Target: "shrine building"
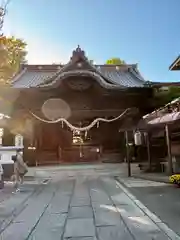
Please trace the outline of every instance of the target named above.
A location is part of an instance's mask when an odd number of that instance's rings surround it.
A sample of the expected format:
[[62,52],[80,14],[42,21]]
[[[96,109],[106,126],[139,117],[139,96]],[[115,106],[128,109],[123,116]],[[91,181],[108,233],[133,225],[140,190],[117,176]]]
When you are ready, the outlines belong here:
[[11,116],[9,127],[14,134],[22,134],[24,137],[24,153],[30,165],[62,164],[72,162],[95,162],[113,158],[117,157],[118,161],[123,161],[124,135],[124,130],[133,131],[141,117],[153,110],[152,102],[153,90],[141,75],[136,64],[106,65],[97,65],[88,60],[83,50],[79,46],[73,51],[72,56],[67,64],[63,65],[51,64],[53,65],[30,65],[26,64],[22,66],[20,72],[14,77],[11,90],[17,95],[12,104]]

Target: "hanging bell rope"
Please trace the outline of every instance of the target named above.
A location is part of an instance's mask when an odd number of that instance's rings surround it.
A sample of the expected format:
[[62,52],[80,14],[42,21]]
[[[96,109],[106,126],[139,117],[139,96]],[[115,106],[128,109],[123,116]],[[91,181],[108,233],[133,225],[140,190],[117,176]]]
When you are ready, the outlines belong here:
[[41,118],[32,112],[30,110],[31,115],[35,117],[36,119],[41,121],[45,123],[49,123],[49,124],[61,122],[62,124],[62,122],[66,124],[72,131],[87,131],[91,129],[93,127],[99,122],[104,122],[108,123],[113,122],[120,119],[121,118],[128,112],[130,111],[130,108],[127,108],[125,111],[118,116],[114,118],[110,119],[101,118],[97,118],[91,122],[88,126],[84,127],[78,127],[74,126],[64,118],[60,118],[56,120],[46,120]]

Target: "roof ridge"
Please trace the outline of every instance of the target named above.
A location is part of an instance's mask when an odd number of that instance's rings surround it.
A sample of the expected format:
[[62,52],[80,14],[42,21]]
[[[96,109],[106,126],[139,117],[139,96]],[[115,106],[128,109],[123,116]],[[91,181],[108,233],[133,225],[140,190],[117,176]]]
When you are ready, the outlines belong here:
[[41,63],[43,64],[40,63],[38,64],[23,64],[20,66],[26,66],[24,67],[29,66],[62,66],[65,64],[53,64],[55,63],[49,64],[45,64]]
[[95,66],[99,66],[112,67],[113,66],[114,67],[118,66],[122,66],[125,67],[123,66],[130,67],[136,67],[137,65],[137,63],[133,64],[128,64],[124,63],[126,64],[95,64]]
[[22,68],[27,68],[29,70],[42,70],[40,69],[45,70],[52,70],[50,69],[54,70],[58,70],[60,66],[62,69],[63,65],[59,64],[27,64],[22,66],[24,67]]
[[[29,67],[37,67],[42,66],[46,67],[48,66],[50,67],[57,66],[55,67],[59,66],[63,67],[67,65],[67,64],[71,62],[71,59],[68,63],[64,64],[53,64],[55,63],[49,64],[42,64],[44,63],[40,64],[42,63],[36,64],[22,64],[21,67],[22,65],[21,70],[23,67],[23,70],[26,66],[27,68]],[[131,67],[135,67],[139,64],[135,63],[136,64],[92,64],[89,60],[85,60],[88,61],[89,65],[90,63],[91,65],[96,67],[100,66],[104,67],[103,66],[111,67],[114,66],[112,67],[119,66],[124,66]]]

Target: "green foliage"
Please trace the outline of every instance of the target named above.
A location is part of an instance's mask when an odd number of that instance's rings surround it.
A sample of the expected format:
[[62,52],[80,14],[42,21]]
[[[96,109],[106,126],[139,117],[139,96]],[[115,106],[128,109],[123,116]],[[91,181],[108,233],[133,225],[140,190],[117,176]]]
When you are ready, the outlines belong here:
[[108,59],[106,62],[106,64],[118,65],[125,64],[125,61],[120,59],[121,58],[110,58],[112,59]]
[[166,91],[159,91],[155,93],[155,99],[158,104],[158,105],[162,106],[170,102],[176,98],[180,97],[180,87],[172,86],[168,88],[170,89]]
[[27,53],[25,50],[26,46],[26,44],[23,40],[15,38],[16,37],[4,37],[4,36],[0,38],[0,82],[6,84],[6,83],[10,83],[11,78],[13,77],[16,72],[18,72],[20,65],[25,62],[25,58]]

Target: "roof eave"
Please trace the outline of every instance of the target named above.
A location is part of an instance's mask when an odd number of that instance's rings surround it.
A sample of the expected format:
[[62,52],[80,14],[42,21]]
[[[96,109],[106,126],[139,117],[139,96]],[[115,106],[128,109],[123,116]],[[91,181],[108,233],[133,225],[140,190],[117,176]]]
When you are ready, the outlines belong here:
[[153,88],[154,86],[155,88],[158,87],[179,87],[180,86],[180,82],[150,82]]
[[180,70],[180,54],[170,66],[169,69],[171,71]]
[[16,82],[26,73],[27,69],[28,68],[24,68],[16,74],[12,79],[12,84],[13,86],[15,82]]

